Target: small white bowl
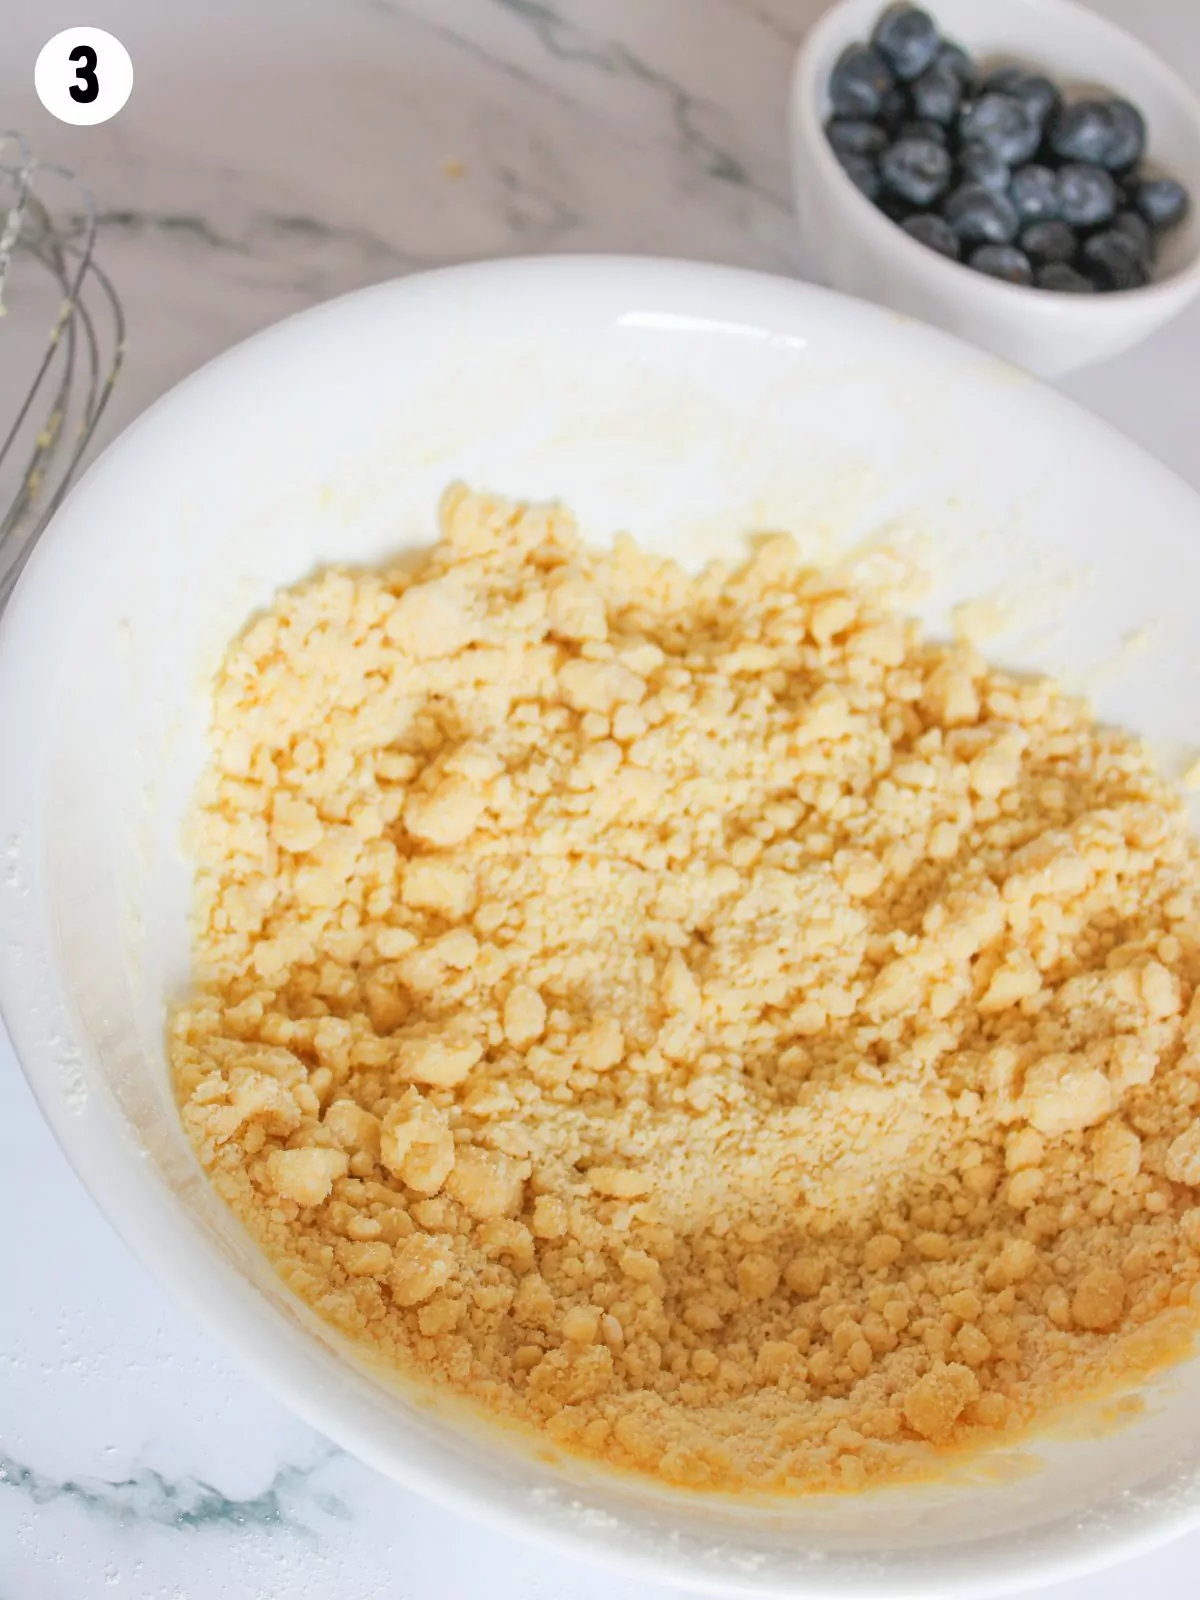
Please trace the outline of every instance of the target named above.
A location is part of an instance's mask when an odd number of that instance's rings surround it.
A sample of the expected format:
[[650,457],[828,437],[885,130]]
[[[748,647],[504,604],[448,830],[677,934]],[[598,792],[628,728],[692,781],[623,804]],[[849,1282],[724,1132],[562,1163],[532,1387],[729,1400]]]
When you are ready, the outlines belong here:
[[810,31],[798,55],[793,72],[790,115],[795,204],[811,262],[833,286],[924,320],[1045,377],[1056,377],[1129,349],[1176,315],[1200,293],[1200,103],[1175,73],[1135,38],[1072,0],[931,0],[928,8],[946,37],[963,45],[978,60],[1016,61],[1045,72],[1065,88],[1096,87],[1121,94],[1140,108],[1148,121],[1150,162],[1185,184],[1194,200],[1185,224],[1165,237],[1154,283],[1140,289],[1092,296],[1075,296],[1014,286],[971,271],[913,240],[863,196],[841,168],[824,133],[831,70],[846,44],[867,39],[886,0],[838,0]]

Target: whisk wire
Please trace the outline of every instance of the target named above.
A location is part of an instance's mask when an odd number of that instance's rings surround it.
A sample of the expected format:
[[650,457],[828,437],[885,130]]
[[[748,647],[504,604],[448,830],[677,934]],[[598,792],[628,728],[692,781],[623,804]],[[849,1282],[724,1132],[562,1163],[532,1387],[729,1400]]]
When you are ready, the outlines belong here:
[[[69,489],[111,396],[124,357],[125,321],[120,299],[109,276],[95,262],[96,208],[90,189],[65,167],[37,160],[19,133],[0,134],[0,185],[9,184],[10,196],[0,237],[0,318],[8,315],[7,295],[19,262],[26,259],[42,270],[60,296],[40,357],[0,444],[0,607],[4,603],[39,535]],[[43,197],[42,184],[47,178],[74,200],[71,209],[60,215]],[[0,319],[0,341],[5,337],[5,322]]]

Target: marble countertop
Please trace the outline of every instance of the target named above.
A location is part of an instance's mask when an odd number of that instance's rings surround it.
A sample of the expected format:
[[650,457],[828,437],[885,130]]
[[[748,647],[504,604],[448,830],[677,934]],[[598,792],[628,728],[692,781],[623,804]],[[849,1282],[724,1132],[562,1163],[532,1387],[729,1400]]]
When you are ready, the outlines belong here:
[[[129,360],[104,430],[109,435],[198,363],[259,327],[327,296],[426,265],[499,254],[610,250],[690,256],[802,275],[806,268],[789,205],[783,105],[791,54],[823,0],[258,0],[90,0],[85,19],[65,0],[7,0],[0,77],[5,123],[91,179],[103,215],[102,259],[119,286],[130,321]],[[174,1600],[466,1600],[485,1573],[494,1600],[667,1600],[667,1592],[570,1565],[462,1522],[395,1488],[293,1419],[189,1324],[115,1239],[61,1157],[0,1037],[0,1393],[0,1600],[86,1600],[105,1595]],[[1194,393],[1200,358],[1200,306],[1135,352],[1064,386],[1200,486]],[[47,37],[82,20],[116,33],[134,58],[134,95],[112,123],[80,130],[55,123],[33,97],[32,62]],[[1200,87],[1200,13],[1189,0],[1096,0],[1097,6],[1145,38]],[[1057,1600],[1113,1600],[1139,1586],[1167,1600],[1194,1594],[1199,1535],[1106,1576],[1052,1591]]]

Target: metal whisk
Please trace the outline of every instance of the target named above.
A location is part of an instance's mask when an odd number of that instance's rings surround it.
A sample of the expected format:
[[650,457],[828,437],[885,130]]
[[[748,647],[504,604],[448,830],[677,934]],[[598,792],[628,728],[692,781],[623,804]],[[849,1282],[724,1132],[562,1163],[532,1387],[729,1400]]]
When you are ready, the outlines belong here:
[[33,545],[68,490],[100,420],[122,363],[125,332],[123,309],[110,280],[92,257],[96,232],[95,204],[89,188],[66,168],[38,161],[19,133],[0,134],[0,572],[0,609],[6,600]]

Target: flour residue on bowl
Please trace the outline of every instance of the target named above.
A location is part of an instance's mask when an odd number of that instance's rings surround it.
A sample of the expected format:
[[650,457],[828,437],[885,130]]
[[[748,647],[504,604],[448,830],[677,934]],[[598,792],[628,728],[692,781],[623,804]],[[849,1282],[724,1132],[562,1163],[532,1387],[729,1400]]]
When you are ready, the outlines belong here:
[[938,644],[843,568],[806,569],[785,537],[757,539],[746,560],[689,574],[621,537],[610,551],[587,547],[562,509],[516,505],[452,489],[443,503],[441,541],[423,558],[377,573],[330,571],[283,595],[232,646],[216,681],[211,756],[192,833],[198,876],[196,991],[172,1019],[171,1048],[184,1123],[212,1180],[299,1295],[381,1358],[583,1455],[699,1489],[842,1489],[928,1472],[950,1449],[1003,1441],[1073,1397],[1101,1392],[1180,1352],[1191,1332],[1200,1266],[1200,1000],[1200,862],[1178,798],[1134,738],[1093,724],[1086,706],[1047,683],[992,669],[968,640]]

